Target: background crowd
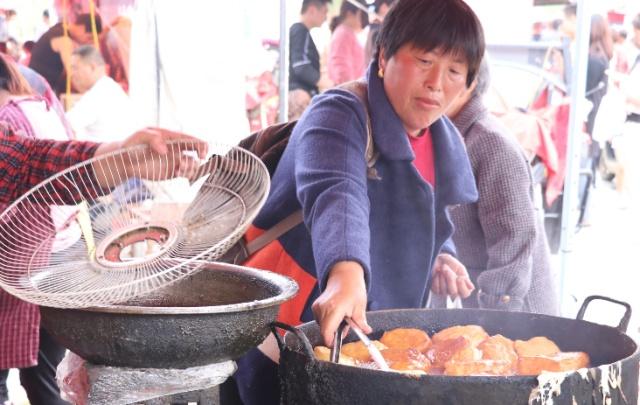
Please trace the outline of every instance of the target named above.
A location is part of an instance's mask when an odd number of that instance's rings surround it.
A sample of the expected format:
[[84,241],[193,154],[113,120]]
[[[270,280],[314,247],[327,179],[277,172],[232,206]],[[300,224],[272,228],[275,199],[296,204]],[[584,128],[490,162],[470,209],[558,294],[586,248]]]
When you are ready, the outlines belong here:
[[[475,180],[476,202],[458,206],[441,216],[455,225],[454,247],[435,258],[428,287],[430,306],[451,306],[446,297],[463,299],[455,305],[556,314],[560,311],[543,207],[538,202],[540,192],[532,168],[535,161],[543,160],[546,164],[546,198],[566,158],[566,121],[563,139],[560,121],[567,119],[568,92],[547,87],[536,92],[529,114],[535,105],[556,106],[550,119],[549,108],[535,118],[539,126],[548,126],[557,161],[554,167],[547,153],[535,147],[530,151],[512,123],[513,114],[502,114],[491,101],[492,54],[490,49],[471,79],[435,120],[458,130]],[[9,8],[0,15],[0,119],[20,136],[37,139],[113,141],[133,133],[141,124],[128,93],[130,85],[129,53],[132,21],[122,15],[105,22],[100,15],[84,9],[71,10],[56,24],[57,11],[44,10],[34,32],[24,33],[15,22],[19,15]],[[585,99],[583,168],[588,175],[581,178],[581,214],[578,226],[589,226],[590,189],[612,185],[618,193],[621,210],[640,205],[640,162],[637,158],[640,144],[640,14],[623,16],[614,13],[591,16]],[[370,82],[392,83],[400,89],[404,78],[392,66],[385,70],[387,60],[379,54],[377,38],[394,0],[302,0],[297,21],[289,27],[288,119],[313,123],[314,104],[333,96],[326,92],[341,84],[365,78]],[[0,323],[29,319],[22,340],[0,335],[0,347],[15,354],[11,361],[0,361],[0,402],[8,400],[3,382],[10,368],[21,369],[20,378],[32,403],[63,404],[54,382],[55,366],[65,352],[40,329],[37,308],[0,292]],[[533,23],[531,40],[549,45],[541,68],[561,82],[566,82],[576,53],[576,6],[569,3],[555,19]],[[436,196],[433,162],[435,148],[430,131],[407,133],[407,146],[422,184]],[[79,230],[62,224],[53,224],[59,228],[54,250],[63,250],[79,239]],[[252,101],[248,91],[246,113],[252,130],[276,122],[277,113],[261,114],[254,127],[253,111],[260,102]],[[268,108],[275,110],[277,66],[260,85],[260,97],[271,99]],[[324,31],[330,39],[325,46],[316,46],[319,31]],[[558,176],[557,189],[562,189],[563,176]],[[472,286],[454,281],[458,278],[466,279]],[[384,88],[390,98],[395,88]],[[53,210],[73,209],[68,207],[49,207]],[[265,41],[264,46],[275,48],[275,44]],[[396,114],[400,108],[390,100]],[[446,187],[438,183],[438,192]]]

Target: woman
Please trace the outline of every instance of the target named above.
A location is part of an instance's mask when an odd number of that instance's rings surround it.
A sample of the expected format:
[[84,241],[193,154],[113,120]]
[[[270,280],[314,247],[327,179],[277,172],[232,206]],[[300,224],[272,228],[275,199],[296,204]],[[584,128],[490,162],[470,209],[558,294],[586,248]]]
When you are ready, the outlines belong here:
[[587,69],[586,98],[592,102],[593,106],[589,113],[587,120],[587,133],[592,136],[593,132],[594,122],[602,99],[606,93],[608,81],[607,72],[609,65],[614,53],[613,38],[607,21],[602,15],[592,15],[591,22],[589,53]]
[[[350,317],[367,333],[371,332],[364,315],[367,310],[425,307],[431,274],[445,282],[451,295],[468,296],[473,288],[462,265],[450,255],[455,251],[450,241],[453,228],[446,211],[448,206],[476,201],[477,193],[468,159],[459,135],[444,113],[451,102],[473,82],[484,51],[483,31],[475,14],[462,0],[399,0],[391,8],[380,31],[377,51],[366,75],[366,108],[356,95],[343,89],[334,89],[317,96],[298,122],[273,177],[270,195],[247,238],[251,239],[296,211],[302,210],[305,223],[297,226],[252,256],[245,264],[293,276],[301,287],[298,296],[281,308],[279,320],[295,324],[317,319],[326,345],[330,346],[335,330],[345,317]],[[245,405],[278,403],[277,350],[271,338],[239,360],[235,378]],[[367,170],[367,129],[369,118],[377,157],[373,170]]]
[[[142,131],[122,143],[104,144],[97,149],[97,144],[83,143],[56,143],[52,141],[67,141],[70,135],[68,127],[48,101],[32,92],[31,87],[19,73],[16,65],[0,54],[0,155],[13,170],[0,165],[3,175],[0,184],[0,212],[13,199],[57,171],[96,155],[105,154],[119,147],[147,143],[153,138],[152,131]],[[40,314],[37,306],[14,297],[0,289],[0,382],[10,368],[20,368],[20,380],[31,404],[61,405],[69,403],[61,399],[56,381],[56,367],[63,357],[66,350],[57,344],[40,325]],[[64,226],[66,218],[78,209],[71,207],[42,205],[37,208],[42,210],[41,216],[51,216],[53,226],[57,227],[57,236],[50,247],[53,253],[67,248],[80,238],[80,228],[76,225]],[[168,133],[161,132],[163,137],[168,138]],[[22,176],[12,180],[13,175]],[[44,155],[49,150],[51,155]]]
[[[21,345],[15,348],[18,360],[13,362],[13,367],[20,368],[20,379],[31,403],[66,404],[60,397],[55,379],[55,368],[64,355],[65,349],[57,344],[44,330],[39,329],[38,307],[7,295],[0,298],[0,318],[20,317],[21,337],[26,341],[39,341],[39,348],[37,355],[41,358],[37,365],[32,366],[36,359],[27,355],[19,355],[23,350]],[[71,139],[71,133],[61,117],[49,102],[42,97],[34,93],[24,77],[19,72],[16,64],[0,54],[0,121],[12,132],[27,138],[51,139],[60,141]],[[76,226],[71,226],[61,231],[51,247],[52,250],[61,250],[68,247],[80,238],[80,229]],[[77,211],[68,207],[41,205],[36,208],[42,210],[41,215],[54,219],[53,226],[60,225],[63,218]],[[5,368],[4,373],[8,372],[6,365],[0,362],[0,369]],[[6,208],[2,204],[1,209]]]
[[[477,203],[458,206],[451,209],[451,215],[456,231],[453,236],[459,259],[467,267],[472,281],[479,287],[472,296],[463,301],[463,306],[516,311],[521,311],[557,315],[559,311],[550,262],[550,255],[540,213],[536,211],[533,201],[533,182],[528,161],[516,140],[485,107],[482,99],[489,87],[490,77],[488,64],[486,58],[481,65],[477,79],[452,105],[447,113],[463,137],[473,170],[479,195]],[[447,293],[438,285],[434,285],[434,292],[442,294]]]
[[[368,25],[368,15],[360,8],[353,4],[347,0],[343,0],[340,10],[340,14],[331,21],[330,27],[332,34],[331,41],[329,47],[329,54],[327,67],[330,80],[336,85],[360,78],[364,73],[366,66],[364,49],[356,36]],[[366,7],[364,0],[352,0]]]

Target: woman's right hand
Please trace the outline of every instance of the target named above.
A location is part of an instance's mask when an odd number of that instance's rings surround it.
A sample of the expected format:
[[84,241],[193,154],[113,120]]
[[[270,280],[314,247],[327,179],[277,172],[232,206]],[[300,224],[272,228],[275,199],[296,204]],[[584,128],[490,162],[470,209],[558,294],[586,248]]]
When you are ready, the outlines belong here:
[[367,334],[373,331],[367,323],[365,314],[367,302],[367,294],[363,268],[359,263],[351,261],[337,262],[330,271],[325,289],[312,305],[312,309],[316,320],[320,327],[320,331],[326,346],[331,347],[336,330],[345,317],[351,317],[356,324],[360,328]]

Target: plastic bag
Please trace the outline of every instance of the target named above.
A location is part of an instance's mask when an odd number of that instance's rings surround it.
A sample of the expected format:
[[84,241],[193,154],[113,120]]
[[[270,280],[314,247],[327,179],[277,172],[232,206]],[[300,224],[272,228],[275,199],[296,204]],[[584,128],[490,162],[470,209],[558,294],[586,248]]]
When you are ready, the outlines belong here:
[[95,365],[88,362],[71,352],[67,354],[57,368],[57,381],[61,391],[62,398],[76,405],[125,405],[162,397],[186,392],[204,390],[219,385],[235,372],[237,365],[232,361],[184,369],[135,369]]

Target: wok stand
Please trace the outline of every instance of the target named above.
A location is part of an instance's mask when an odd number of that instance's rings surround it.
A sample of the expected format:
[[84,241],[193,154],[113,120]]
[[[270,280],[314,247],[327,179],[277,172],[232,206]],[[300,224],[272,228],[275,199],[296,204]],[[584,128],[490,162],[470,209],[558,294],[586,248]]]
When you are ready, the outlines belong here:
[[200,405],[216,405],[216,399],[201,391],[208,391],[221,384],[236,371],[236,364],[232,360],[213,364],[182,369],[130,368],[94,365],[69,351],[65,357],[58,367],[57,378],[61,391],[73,402],[79,405],[123,405],[130,404],[163,405],[179,402],[196,402]]

